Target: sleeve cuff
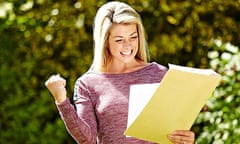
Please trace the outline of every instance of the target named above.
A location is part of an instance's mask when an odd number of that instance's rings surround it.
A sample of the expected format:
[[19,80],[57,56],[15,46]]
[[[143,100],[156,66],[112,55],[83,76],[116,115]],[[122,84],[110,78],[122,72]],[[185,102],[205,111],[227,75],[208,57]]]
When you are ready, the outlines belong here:
[[69,109],[72,109],[72,106],[70,102],[69,98],[66,98],[66,100],[60,103],[57,103],[55,100],[55,103],[58,109],[62,114],[67,113],[71,110]]

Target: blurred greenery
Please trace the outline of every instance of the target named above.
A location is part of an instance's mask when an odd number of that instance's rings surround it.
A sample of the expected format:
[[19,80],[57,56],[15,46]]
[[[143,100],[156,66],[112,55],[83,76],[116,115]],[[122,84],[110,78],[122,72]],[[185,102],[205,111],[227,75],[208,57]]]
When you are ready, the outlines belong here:
[[[44,82],[52,73],[59,73],[68,80],[67,88],[69,97],[71,97],[75,80],[88,69],[92,61],[92,46],[93,42],[92,37],[92,29],[93,21],[96,11],[106,0],[74,0],[70,1],[60,0],[6,0],[0,2],[0,89],[1,93],[0,112],[1,119],[0,126],[0,143],[23,143],[32,144],[39,143],[43,144],[62,143],[75,143],[66,130],[63,123],[60,118],[52,97],[44,86]],[[223,80],[197,119],[193,129],[196,133],[198,143],[232,144],[239,143],[239,117],[240,111],[239,102],[239,86],[240,76],[239,72],[240,64],[238,47],[240,46],[240,23],[239,19],[240,15],[240,0],[213,0],[209,1],[205,0],[173,0],[169,1],[165,0],[124,0],[136,9],[141,15],[146,29],[151,57],[151,61],[156,61],[162,64],[172,63],[203,68],[211,67],[223,75]],[[215,53],[215,58],[211,55]]]
[[213,50],[208,52],[208,56],[210,59],[210,66],[214,69],[220,74],[222,75],[222,80],[220,84],[214,92],[213,95],[207,103],[203,110],[199,115],[195,122],[193,129],[198,133],[198,140],[197,138],[198,143],[203,143],[224,144],[240,144],[240,126],[239,122],[240,112],[240,90],[239,92],[240,86],[240,53],[239,48],[229,43],[223,43],[218,40],[214,40],[212,44]]

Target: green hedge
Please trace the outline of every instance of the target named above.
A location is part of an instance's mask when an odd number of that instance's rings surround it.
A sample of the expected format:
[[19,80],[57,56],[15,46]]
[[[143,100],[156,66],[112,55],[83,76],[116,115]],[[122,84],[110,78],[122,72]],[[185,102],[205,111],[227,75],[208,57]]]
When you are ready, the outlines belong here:
[[240,124],[239,120],[240,114],[240,55],[239,47],[234,46],[229,43],[223,43],[216,39],[213,43],[213,50],[209,52],[210,63],[212,68],[222,75],[222,80],[220,84],[215,91],[203,110],[199,115],[197,119],[193,128],[198,134],[197,138],[197,142],[202,144],[206,143],[217,144],[240,144]]

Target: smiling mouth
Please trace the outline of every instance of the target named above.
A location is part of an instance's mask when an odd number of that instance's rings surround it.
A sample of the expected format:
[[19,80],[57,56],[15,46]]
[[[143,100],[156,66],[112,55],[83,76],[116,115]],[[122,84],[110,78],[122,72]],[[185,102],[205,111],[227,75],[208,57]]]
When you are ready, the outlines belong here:
[[120,52],[121,55],[126,56],[130,56],[132,54],[133,50],[129,50],[129,51]]

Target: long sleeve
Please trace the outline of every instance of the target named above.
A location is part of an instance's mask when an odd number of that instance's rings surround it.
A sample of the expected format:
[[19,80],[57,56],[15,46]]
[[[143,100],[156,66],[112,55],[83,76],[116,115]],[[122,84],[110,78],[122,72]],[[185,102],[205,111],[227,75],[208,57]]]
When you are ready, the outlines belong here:
[[72,104],[71,104],[69,99],[60,104],[57,104],[57,107],[68,131],[73,138],[74,138],[77,143],[86,144],[94,144],[96,143],[97,133],[97,128],[96,119],[94,114],[94,110],[92,106],[91,100],[85,95],[87,90],[83,89],[80,90],[78,80],[75,85],[74,94],[75,103],[76,107],[76,111],[75,109]]

